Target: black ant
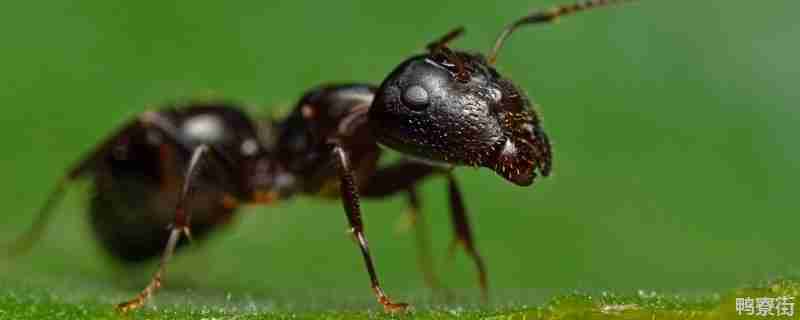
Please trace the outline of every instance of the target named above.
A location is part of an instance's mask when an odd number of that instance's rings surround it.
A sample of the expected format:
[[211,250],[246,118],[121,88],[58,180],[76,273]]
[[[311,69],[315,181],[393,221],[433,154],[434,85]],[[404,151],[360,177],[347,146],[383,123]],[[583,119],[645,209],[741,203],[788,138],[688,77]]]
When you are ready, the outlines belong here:
[[[108,138],[68,171],[39,213],[33,228],[16,243],[22,251],[37,239],[68,182],[92,175],[96,194],[91,201],[90,220],[98,240],[110,254],[125,262],[146,261],[162,253],[160,265],[149,284],[134,298],[117,306],[122,312],[142,306],[161,285],[167,263],[175,251],[188,239],[204,237],[211,231],[231,221],[240,203],[266,204],[298,194],[340,197],[352,232],[361,251],[375,295],[386,310],[402,310],[408,305],[391,301],[381,287],[369,251],[360,212],[359,197],[376,198],[406,192],[413,212],[419,208],[415,185],[428,176],[439,174],[447,178],[452,219],[456,237],[452,247],[462,245],[477,266],[482,294],[487,295],[487,270],[475,246],[462,196],[451,170],[456,165],[488,167],[512,183],[522,186],[531,185],[537,175],[548,176],[551,170],[551,146],[532,104],[518,87],[494,70],[497,55],[506,38],[519,26],[554,21],[560,16],[622,0],[592,0],[535,12],[518,20],[504,29],[487,57],[450,48],[446,45],[464,32],[460,27],[427,46],[428,52],[403,61],[377,88],[364,84],[321,86],[305,94],[287,118],[277,122],[252,120],[234,105],[226,103],[195,103],[185,107],[146,112]],[[380,143],[409,157],[406,161],[379,169]]]

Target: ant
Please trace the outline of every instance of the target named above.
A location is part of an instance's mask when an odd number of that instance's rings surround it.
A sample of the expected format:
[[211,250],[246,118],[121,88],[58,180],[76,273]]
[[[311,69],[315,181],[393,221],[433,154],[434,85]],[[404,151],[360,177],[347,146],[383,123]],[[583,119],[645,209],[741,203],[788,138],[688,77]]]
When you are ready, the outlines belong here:
[[[203,102],[145,112],[106,139],[67,172],[42,207],[32,228],[15,243],[21,252],[38,239],[69,181],[92,176],[95,193],[90,205],[90,219],[95,235],[108,253],[124,262],[142,262],[161,256],[159,267],[146,287],[136,297],[117,306],[122,312],[141,307],[161,286],[166,267],[174,252],[192,238],[202,238],[231,221],[241,204],[268,204],[300,194],[341,198],[352,233],[360,249],[378,302],[388,311],[403,310],[408,304],[392,301],[381,288],[369,249],[361,217],[360,198],[379,198],[405,192],[412,212],[419,211],[419,201],[415,186],[425,178],[436,175],[446,176],[455,237],[451,249],[461,245],[475,263],[483,296],[487,297],[487,269],[475,245],[461,192],[451,170],[460,165],[489,168],[515,185],[530,186],[538,175],[548,176],[551,170],[551,145],[531,102],[518,87],[494,69],[500,47],[519,26],[556,21],[558,17],[624,0],[592,0],[536,12],[515,21],[504,29],[487,56],[451,49],[446,45],[465,31],[458,27],[427,46],[427,53],[410,57],[394,69],[378,88],[367,84],[341,84],[321,86],[307,92],[287,117],[279,121],[250,119],[237,105],[225,102]],[[409,159],[386,167],[377,167],[381,152],[379,144],[398,151]]]

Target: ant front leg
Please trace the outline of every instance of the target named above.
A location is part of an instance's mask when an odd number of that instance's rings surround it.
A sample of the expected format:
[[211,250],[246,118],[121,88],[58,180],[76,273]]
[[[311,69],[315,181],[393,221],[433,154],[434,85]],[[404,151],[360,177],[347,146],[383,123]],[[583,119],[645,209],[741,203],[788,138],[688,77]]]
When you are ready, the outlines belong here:
[[435,291],[443,291],[448,297],[449,295],[434,272],[429,232],[421,211],[421,202],[415,186],[437,170],[432,166],[417,162],[404,161],[380,169],[371,176],[366,187],[362,189],[362,195],[366,198],[382,198],[403,192],[407,192],[407,199],[409,207],[407,212],[416,232],[417,259],[425,281],[426,285]]
[[393,303],[381,288],[369,250],[367,240],[364,234],[363,225],[361,217],[358,189],[353,175],[348,152],[342,145],[337,143],[333,150],[333,154],[340,180],[340,188],[343,204],[351,230],[360,248],[371,282],[371,286],[377,298],[379,303],[383,305],[386,311],[403,311],[408,305],[404,303]]
[[[381,197],[405,190],[409,191],[409,199],[413,212],[419,212],[419,205],[414,185],[429,176],[436,173],[443,174],[447,177],[450,212],[455,234],[455,238],[449,248],[449,254],[452,258],[458,245],[462,246],[473,261],[477,269],[483,301],[488,301],[488,275],[484,261],[482,257],[477,250],[463,201],[463,197],[454,176],[451,172],[420,162],[404,162],[380,169],[370,180],[371,182],[364,191],[365,197]],[[423,226],[418,226],[418,240],[420,244],[420,258],[426,278],[430,277],[429,283],[438,283],[433,274],[432,268],[424,265],[429,265],[430,255],[424,252],[429,251],[429,244],[425,244],[428,235],[420,233]]]

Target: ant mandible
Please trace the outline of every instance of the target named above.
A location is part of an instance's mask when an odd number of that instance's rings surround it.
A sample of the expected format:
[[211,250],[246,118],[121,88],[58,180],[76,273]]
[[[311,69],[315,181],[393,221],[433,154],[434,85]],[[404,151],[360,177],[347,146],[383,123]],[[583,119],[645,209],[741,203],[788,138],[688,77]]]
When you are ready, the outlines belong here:
[[[403,310],[408,304],[393,302],[381,288],[370,253],[361,217],[360,197],[375,198],[406,192],[412,212],[418,212],[419,202],[415,187],[424,178],[441,173],[447,178],[451,216],[456,236],[452,246],[461,245],[477,265],[482,296],[487,297],[487,269],[476,248],[461,195],[451,169],[459,165],[486,167],[518,186],[530,186],[538,174],[548,176],[551,170],[551,147],[534,107],[521,90],[493,68],[503,42],[520,26],[554,21],[564,15],[625,0],[591,0],[532,13],[504,28],[487,57],[450,48],[446,45],[463,33],[459,27],[427,46],[427,53],[411,57],[394,69],[378,88],[365,84],[328,85],[313,89],[303,96],[288,117],[278,122],[251,119],[234,104],[226,103],[198,103],[146,112],[119,129],[69,170],[40,210],[33,227],[15,243],[16,251],[24,251],[39,237],[69,182],[92,175],[95,194],[91,201],[90,220],[96,237],[109,254],[125,262],[147,261],[162,253],[159,266],[148,285],[135,298],[117,305],[123,312],[142,306],[161,285],[168,261],[186,239],[201,238],[231,220],[241,203],[266,204],[298,194],[341,198],[349,225],[361,251],[375,296],[386,311]],[[380,144],[398,151],[410,159],[385,167],[378,167]]]

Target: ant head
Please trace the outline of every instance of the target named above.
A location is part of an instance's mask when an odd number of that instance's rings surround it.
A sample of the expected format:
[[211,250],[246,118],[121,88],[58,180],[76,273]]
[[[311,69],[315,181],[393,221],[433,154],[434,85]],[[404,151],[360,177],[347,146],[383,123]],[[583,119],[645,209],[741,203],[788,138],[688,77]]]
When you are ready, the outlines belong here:
[[392,72],[379,88],[370,110],[370,121],[375,127],[375,134],[382,144],[415,157],[452,164],[462,164],[492,168],[507,179],[519,185],[530,185],[535,175],[534,169],[539,168],[542,174],[548,174],[550,165],[549,144],[536,114],[525,95],[511,82],[500,75],[482,56],[448,50],[446,54],[440,51],[413,57],[405,61]]
[[507,37],[519,26],[552,21],[563,15],[617,1],[609,0],[590,0],[581,3],[533,13],[516,21],[503,30],[488,57],[450,49],[446,44],[463,33],[463,28],[457,28],[428,46],[428,53],[412,57],[400,64],[383,82],[377,92],[369,113],[373,131],[380,143],[414,157],[450,164],[488,167],[515,184],[525,186],[531,184],[538,173],[547,177],[551,168],[551,150],[548,138],[530,101],[516,85],[498,73],[494,65],[499,50]]

